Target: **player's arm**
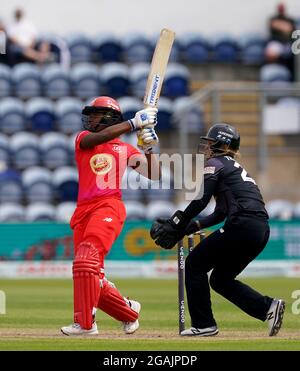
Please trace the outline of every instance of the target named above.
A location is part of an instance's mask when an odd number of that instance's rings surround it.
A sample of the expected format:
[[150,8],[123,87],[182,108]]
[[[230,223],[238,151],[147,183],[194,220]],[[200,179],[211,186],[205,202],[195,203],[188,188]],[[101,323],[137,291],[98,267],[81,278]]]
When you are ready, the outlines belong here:
[[154,128],[155,127],[147,127],[142,130],[137,134],[141,144],[137,145],[143,154],[133,156],[129,161],[128,166],[130,166],[136,171],[147,178],[153,180],[160,180],[161,176],[161,166],[158,159],[158,156],[152,152],[153,146],[158,144],[159,140]]
[[153,153],[143,153],[145,154],[140,153],[142,154],[132,156],[129,160],[127,165],[131,167],[140,174],[147,178],[151,180],[160,180],[161,176],[161,167],[157,155]]
[[134,118],[130,120],[117,124],[109,126],[98,132],[92,132],[82,138],[80,145],[80,149],[88,149],[107,142],[118,137],[123,134],[133,131],[139,130],[143,128],[148,125],[154,125],[157,120],[157,108],[147,108],[137,112]]
[[217,203],[213,213],[207,216],[203,217],[198,217],[194,220],[193,220],[188,224],[186,228],[185,233],[187,235],[194,233],[202,229],[207,228],[220,223],[226,218],[227,214],[227,207],[225,198],[221,197],[217,197]]
[[173,216],[162,223],[156,222],[153,225],[150,232],[151,236],[159,246],[168,249],[172,248],[176,243],[179,240],[186,234],[186,229],[190,221],[195,217],[203,210],[204,210],[214,193],[216,189],[218,181],[223,169],[223,165],[218,161],[213,160],[209,160],[204,170],[204,191],[203,196],[199,199],[193,200],[184,211],[177,210]]
[[83,149],[88,149],[107,142],[120,136],[121,135],[132,131],[131,125],[130,125],[129,121],[127,121],[111,126],[109,126],[99,132],[92,132],[87,135],[83,137],[80,143],[80,148]]

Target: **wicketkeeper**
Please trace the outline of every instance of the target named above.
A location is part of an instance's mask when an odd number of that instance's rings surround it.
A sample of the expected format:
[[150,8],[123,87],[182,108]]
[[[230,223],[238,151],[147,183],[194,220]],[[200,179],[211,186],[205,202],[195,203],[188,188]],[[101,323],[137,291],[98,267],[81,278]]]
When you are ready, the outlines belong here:
[[[79,176],[79,187],[77,207],[70,222],[74,238],[73,284],[74,290],[74,324],[60,328],[65,335],[94,335],[98,333],[95,317],[97,307],[115,319],[122,322],[125,334],[130,334],[136,331],[139,326],[138,318],[141,307],[139,302],[124,298],[112,283],[107,280],[104,273],[104,260],[121,231],[126,217],[125,207],[121,198],[121,180],[127,165],[151,179],[157,180],[160,176],[160,170],[156,157],[152,152],[152,146],[159,142],[154,127],[157,121],[157,108],[147,108],[136,113],[134,118],[128,121],[123,120],[121,110],[117,102],[109,97],[102,96],[95,99],[82,110],[84,130],[78,134],[75,144],[75,153]],[[120,140],[119,136],[136,130],[138,136],[142,141],[139,149],[143,152]]]
[[[285,307],[285,301],[262,295],[236,278],[256,256],[262,252],[266,245],[269,238],[268,216],[262,196],[254,180],[235,159],[240,146],[240,136],[234,127],[223,123],[214,125],[210,128],[206,137],[201,137],[200,152],[206,155],[206,164],[204,170],[204,193],[201,199],[194,199],[184,211],[178,210],[169,220],[159,220],[154,223],[151,230],[151,236],[160,247],[170,249],[185,236],[225,221],[224,225],[206,238],[188,255],[185,265],[185,282],[188,304],[192,327],[182,332],[182,336],[212,336],[218,333],[217,324],[212,313],[209,282],[213,289],[249,315],[262,321],[267,321],[269,328],[269,335],[273,336],[277,334],[281,326]],[[193,220],[207,205],[213,196],[217,202],[213,214]],[[208,281],[208,274],[211,270],[210,281]]]

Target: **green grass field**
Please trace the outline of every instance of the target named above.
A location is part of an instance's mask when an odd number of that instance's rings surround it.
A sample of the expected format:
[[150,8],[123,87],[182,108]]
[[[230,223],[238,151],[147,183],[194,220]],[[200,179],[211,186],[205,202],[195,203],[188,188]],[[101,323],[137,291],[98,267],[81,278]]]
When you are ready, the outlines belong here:
[[[277,337],[269,337],[267,333],[267,325],[248,316],[218,295],[213,293],[212,298],[215,317],[218,323],[219,331],[218,336],[207,338],[182,338],[178,336],[177,309],[177,280],[155,280],[141,279],[113,280],[122,294],[139,300],[142,304],[140,328],[134,335],[124,335],[120,324],[101,312],[97,312],[97,321],[100,332],[99,336],[86,338],[71,338],[63,336],[59,330],[61,326],[70,324],[72,320],[72,280],[1,280],[0,285],[0,290],[6,291],[7,313],[0,316],[0,350],[105,350],[109,351],[118,350],[167,350],[171,351],[208,350],[300,350],[300,316],[292,313],[292,291],[300,289],[300,279],[281,278],[244,280],[262,293],[275,297],[280,297],[286,300],[287,306],[282,329]],[[187,312],[187,326],[191,325]]]

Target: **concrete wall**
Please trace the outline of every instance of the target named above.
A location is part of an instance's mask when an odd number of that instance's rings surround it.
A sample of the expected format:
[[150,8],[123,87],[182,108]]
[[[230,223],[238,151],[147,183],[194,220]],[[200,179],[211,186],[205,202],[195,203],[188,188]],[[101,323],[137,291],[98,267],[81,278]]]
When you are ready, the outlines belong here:
[[[71,1],[51,0],[14,0],[6,1],[2,0],[0,18],[7,21],[11,18],[12,10],[19,6],[26,10],[28,16],[40,30],[57,32],[62,35],[74,31],[82,31],[93,35],[98,32],[109,31],[119,34],[129,31],[140,31],[147,34],[152,34],[164,27],[169,27],[180,33],[187,31],[200,31],[207,35],[219,32],[226,32],[236,35],[251,31],[266,33],[267,29],[267,19],[274,13],[277,3],[281,0],[253,0],[249,1],[235,0],[188,0],[184,1],[168,0],[80,0]],[[300,0],[285,0],[289,14],[300,19]]]

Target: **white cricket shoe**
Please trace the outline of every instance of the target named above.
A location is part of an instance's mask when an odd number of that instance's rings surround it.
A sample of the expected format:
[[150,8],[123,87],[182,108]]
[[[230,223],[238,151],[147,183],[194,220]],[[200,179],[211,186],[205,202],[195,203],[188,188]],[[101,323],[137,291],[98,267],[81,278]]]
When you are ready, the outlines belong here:
[[[125,333],[126,334],[131,334],[135,332],[139,327],[139,323],[138,318],[136,321],[132,322],[123,322],[123,329]],[[141,304],[139,302],[126,299],[128,300],[126,300],[128,304],[135,312],[140,313],[141,308]]]
[[201,337],[208,336],[213,336],[218,334],[218,328],[215,326],[211,326],[213,327],[203,328],[202,329],[198,328],[192,327],[186,330],[182,331],[180,335],[183,336],[203,336]]
[[283,319],[283,317],[285,309],[285,303],[283,300],[279,299],[274,299],[268,311],[266,319],[268,323],[269,331],[269,336],[276,336],[279,331],[281,327]]
[[80,325],[77,323],[71,324],[73,325],[63,327],[61,328],[61,332],[65,335],[69,336],[88,335],[98,335],[98,333],[97,324],[94,322],[91,329],[82,329]]

